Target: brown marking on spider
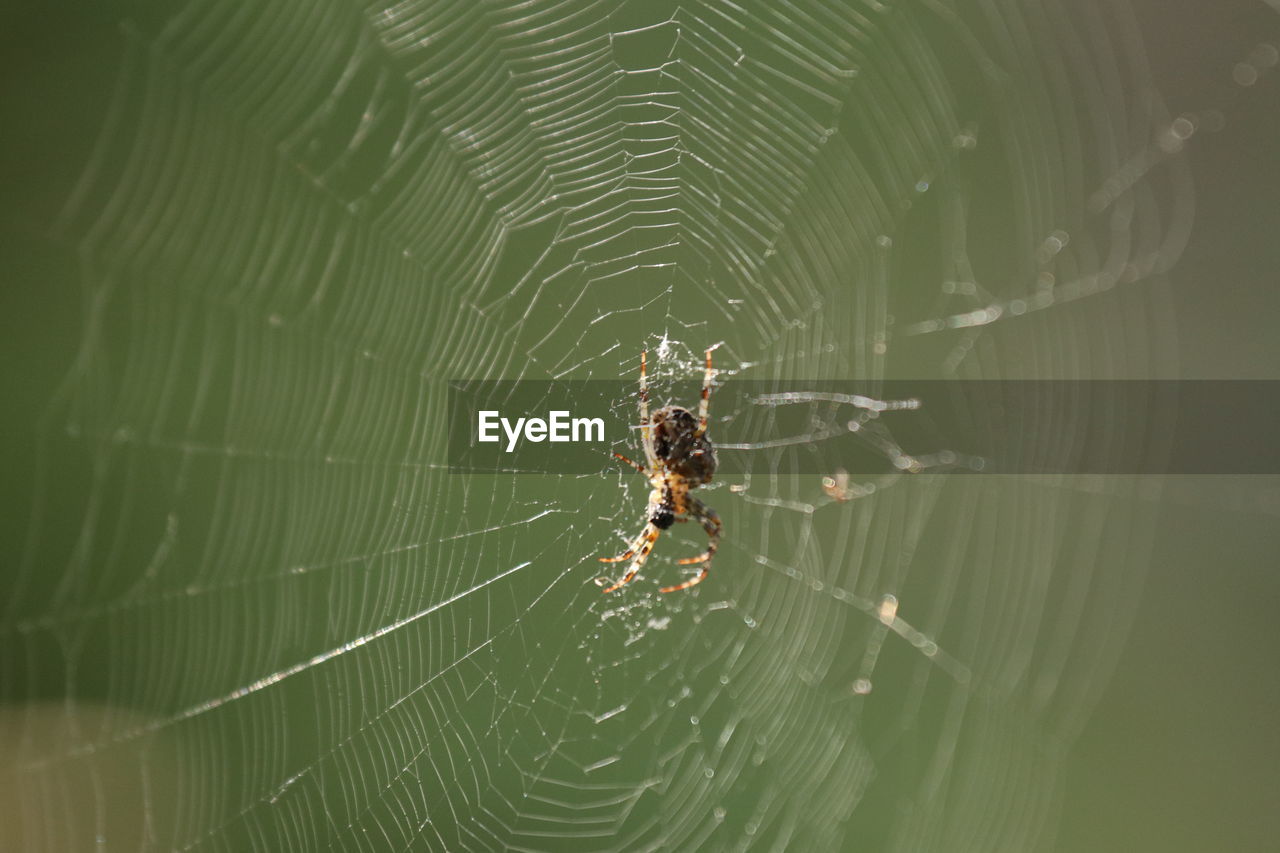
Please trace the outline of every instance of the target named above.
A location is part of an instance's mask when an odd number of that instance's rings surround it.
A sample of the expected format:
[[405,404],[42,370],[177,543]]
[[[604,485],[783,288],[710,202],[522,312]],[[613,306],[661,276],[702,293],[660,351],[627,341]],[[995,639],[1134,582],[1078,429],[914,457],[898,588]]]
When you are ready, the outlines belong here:
[[648,503],[646,525],[624,553],[616,557],[598,559],[605,564],[633,560],[623,578],[602,591],[612,593],[632,580],[646,561],[662,531],[691,517],[699,521],[709,539],[707,550],[698,556],[679,560],[680,565],[702,564],[699,573],[683,583],[659,589],[661,593],[680,591],[698,584],[706,577],[721,536],[722,524],[715,511],[690,495],[690,490],[711,481],[717,466],[714,448],[707,434],[710,389],[714,376],[709,348],[706,352],[706,368],[697,418],[684,407],[669,405],[648,413],[647,352],[642,352],[639,398],[642,446],[647,464],[642,465],[620,454],[613,454],[648,478],[652,488]]

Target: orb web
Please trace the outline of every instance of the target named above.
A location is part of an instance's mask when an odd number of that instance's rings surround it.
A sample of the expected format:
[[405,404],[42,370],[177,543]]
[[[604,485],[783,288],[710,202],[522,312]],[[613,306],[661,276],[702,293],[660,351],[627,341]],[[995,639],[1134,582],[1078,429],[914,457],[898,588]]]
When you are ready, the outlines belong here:
[[[140,790],[143,847],[197,849],[1028,849],[1052,830],[1065,753],[1097,698],[1135,605],[1150,534],[1150,484],[1127,478],[897,476],[882,484],[786,474],[789,448],[724,450],[777,455],[778,473],[716,483],[702,495],[724,518],[726,536],[708,581],[689,594],[658,596],[698,537],[672,530],[630,588],[602,597],[598,559],[638,530],[646,488],[627,468],[591,476],[451,473],[443,410],[448,379],[631,379],[645,347],[658,405],[698,371],[702,349],[714,344],[722,379],[767,380],[782,394],[838,378],[869,394],[887,377],[1116,378],[1151,376],[1170,344],[1161,280],[1185,242],[1193,202],[1182,147],[1195,123],[1166,114],[1143,65],[1139,31],[1122,3],[908,3],[288,2],[260,6],[199,0],[151,17],[121,17],[118,64],[100,79],[104,118],[55,228],[80,269],[84,310],[78,354],[45,417],[36,516],[2,613],[7,700],[28,701],[18,763],[26,849],[58,848],[112,832],[122,790]],[[49,673],[61,688],[53,723],[37,721]],[[74,503],[41,497],[53,482],[80,484]]]

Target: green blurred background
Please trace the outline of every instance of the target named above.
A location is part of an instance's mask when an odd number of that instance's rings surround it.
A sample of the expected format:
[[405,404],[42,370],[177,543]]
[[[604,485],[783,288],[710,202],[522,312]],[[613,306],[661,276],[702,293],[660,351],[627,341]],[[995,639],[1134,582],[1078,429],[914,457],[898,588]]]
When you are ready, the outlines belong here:
[[[713,344],[722,374],[799,390],[820,379],[872,391],[883,378],[1280,378],[1277,226],[1280,14],[1265,2],[479,3],[195,0],[8,7],[0,20],[4,397],[0,593],[0,849],[1271,850],[1280,842],[1277,478],[886,476],[874,496],[833,503],[815,476],[722,481],[704,496],[724,517],[727,538],[707,583],[685,596],[657,596],[698,542],[696,530],[664,537],[636,584],[604,599],[598,562],[639,529],[646,490],[626,470],[587,475],[451,475],[443,429],[448,379],[629,379],[647,346],[657,395],[691,402],[702,349]],[[1155,410],[1136,430],[1157,444],[1167,429]]]

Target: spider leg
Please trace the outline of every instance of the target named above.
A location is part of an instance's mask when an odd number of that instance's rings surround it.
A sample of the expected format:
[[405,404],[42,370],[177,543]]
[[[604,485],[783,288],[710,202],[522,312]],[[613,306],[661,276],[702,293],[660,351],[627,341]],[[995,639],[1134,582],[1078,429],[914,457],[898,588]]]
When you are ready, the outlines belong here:
[[638,463],[621,454],[614,452],[612,456],[626,463],[643,475],[647,477],[648,475],[648,471]]
[[665,587],[659,589],[659,593],[669,593],[684,590],[694,586],[698,584],[708,576],[708,568],[704,565],[696,576],[686,581],[676,585]]
[[696,585],[706,578],[711,560],[716,552],[722,531],[722,524],[715,511],[696,499],[689,498],[688,507],[690,514],[700,522],[709,538],[708,549],[698,556],[677,561],[679,565],[702,564],[700,573],[680,584],[662,588],[658,591],[665,593],[683,590]]
[[654,447],[648,409],[649,398],[647,383],[647,351],[642,351],[641,361],[639,394],[640,402],[641,440],[649,471],[655,471],[659,468]]
[[614,558],[599,558],[601,562],[620,562],[635,556],[623,579],[601,591],[605,594],[613,592],[633,580],[636,575],[645,562],[660,534],[660,530],[651,523],[647,523],[645,527],[626,553]]
[[602,563],[614,563],[626,561],[632,558],[642,543],[640,538],[644,535],[642,532],[641,536],[632,541],[625,552],[615,557],[601,557],[597,560]]
[[704,382],[701,391],[701,397],[699,407],[698,427],[695,435],[700,437],[707,431],[709,406],[709,396],[715,373],[712,367],[712,351],[709,347],[706,351],[706,358]]

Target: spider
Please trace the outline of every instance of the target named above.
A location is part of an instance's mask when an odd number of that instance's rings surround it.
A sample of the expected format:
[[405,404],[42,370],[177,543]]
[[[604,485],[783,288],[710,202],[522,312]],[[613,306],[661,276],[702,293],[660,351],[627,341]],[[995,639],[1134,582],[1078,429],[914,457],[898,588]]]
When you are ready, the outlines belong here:
[[706,577],[721,536],[722,524],[715,511],[690,495],[690,490],[711,481],[716,468],[714,447],[707,436],[709,397],[714,374],[710,348],[706,352],[706,367],[697,419],[685,408],[673,405],[663,407],[649,415],[647,381],[647,352],[641,351],[639,403],[642,444],[646,462],[643,466],[621,454],[613,453],[614,457],[630,465],[647,478],[652,486],[647,508],[647,523],[624,553],[616,557],[600,557],[600,562],[611,563],[633,560],[623,578],[602,591],[610,594],[630,582],[641,569],[661,533],[677,521],[684,522],[691,517],[697,519],[709,537],[708,549],[698,556],[679,560],[680,565],[702,564],[696,576],[676,585],[660,588],[661,593],[680,591],[698,584]]

